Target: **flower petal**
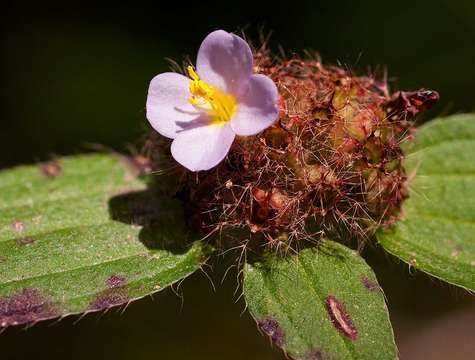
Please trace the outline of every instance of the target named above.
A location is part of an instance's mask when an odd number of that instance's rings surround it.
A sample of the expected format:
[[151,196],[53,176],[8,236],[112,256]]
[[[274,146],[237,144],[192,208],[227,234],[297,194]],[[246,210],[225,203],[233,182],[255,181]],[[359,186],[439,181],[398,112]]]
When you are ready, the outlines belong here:
[[196,127],[180,132],[171,145],[171,153],[175,160],[185,167],[192,171],[208,170],[221,162],[227,154],[235,137],[234,133],[229,125],[220,126],[216,125],[204,125],[206,126]]
[[198,110],[189,103],[188,99],[190,95],[189,87],[190,79],[180,74],[168,72],[157,75],[152,80],[149,87],[146,106],[147,112],[147,118],[154,129],[162,135],[171,138],[175,138],[179,132],[183,130],[190,122],[195,121],[203,117],[203,113]]
[[203,41],[198,52],[196,67],[198,75],[206,82],[236,96],[240,94],[242,87],[246,85],[249,78],[252,74],[253,60],[252,52],[248,44],[241,38],[235,35],[222,30],[218,30],[209,34]]
[[236,134],[244,136],[254,135],[262,131],[271,125],[278,117],[279,112],[278,105],[278,91],[274,82],[268,77],[264,75],[258,74],[250,78],[248,91],[238,100],[238,106],[237,111],[231,122],[231,126]]

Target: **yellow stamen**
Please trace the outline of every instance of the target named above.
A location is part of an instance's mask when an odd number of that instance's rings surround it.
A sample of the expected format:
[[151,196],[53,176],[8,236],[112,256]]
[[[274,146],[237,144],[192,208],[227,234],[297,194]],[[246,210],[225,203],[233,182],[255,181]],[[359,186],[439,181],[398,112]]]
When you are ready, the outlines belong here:
[[209,85],[204,81],[200,79],[192,66],[187,67],[188,74],[191,79],[190,88],[191,95],[188,100],[191,104],[200,106],[205,105],[209,105],[209,109],[208,109],[213,120],[211,124],[218,125],[223,125],[230,121],[236,110],[237,105],[235,97],[222,91],[222,90],[214,86]]

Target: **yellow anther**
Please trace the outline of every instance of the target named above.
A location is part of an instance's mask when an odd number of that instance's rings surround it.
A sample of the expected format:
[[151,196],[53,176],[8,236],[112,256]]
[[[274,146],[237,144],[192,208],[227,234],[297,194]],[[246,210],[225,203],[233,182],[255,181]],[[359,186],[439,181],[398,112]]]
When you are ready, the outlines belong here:
[[187,70],[188,74],[191,79],[196,81],[199,80],[199,77],[195,71],[193,67],[194,66],[189,65],[187,68]]
[[224,125],[229,121],[234,114],[237,106],[234,96],[227,94],[218,88],[210,85],[200,79],[192,66],[188,66],[187,69],[188,74],[191,79],[190,86],[190,91],[191,95],[188,100],[191,104],[199,106],[205,105],[209,105],[208,111],[209,111],[215,125]]

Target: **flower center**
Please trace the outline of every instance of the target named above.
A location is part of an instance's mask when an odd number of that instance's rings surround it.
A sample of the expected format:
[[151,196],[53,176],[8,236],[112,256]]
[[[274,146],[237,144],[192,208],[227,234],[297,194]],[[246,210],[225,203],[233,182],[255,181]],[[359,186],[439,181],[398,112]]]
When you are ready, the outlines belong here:
[[235,97],[222,91],[222,90],[214,86],[212,86],[200,79],[198,75],[191,65],[187,67],[188,74],[191,79],[190,88],[191,95],[188,100],[191,104],[200,106],[204,105],[208,105],[210,114],[212,118],[212,124],[221,126],[230,121],[236,110],[237,106]]

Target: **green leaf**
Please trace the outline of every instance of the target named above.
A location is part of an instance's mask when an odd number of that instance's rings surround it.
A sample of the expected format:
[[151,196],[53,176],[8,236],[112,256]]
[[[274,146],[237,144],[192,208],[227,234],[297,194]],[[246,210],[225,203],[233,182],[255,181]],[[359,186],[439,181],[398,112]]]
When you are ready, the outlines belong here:
[[412,266],[450,283],[475,291],[475,115],[458,115],[432,121],[418,130],[414,142],[410,143],[407,149],[407,158],[404,163],[410,180],[409,189],[410,196],[403,205],[403,219],[394,226],[377,234],[378,240],[387,251],[403,260]]
[[[117,156],[96,154],[63,158],[54,163],[13,168],[0,173],[0,328],[12,325],[32,323],[45,319],[105,309],[117,305],[124,304],[162,289],[185,277],[198,269],[206,258],[200,243],[188,246],[183,242],[189,238],[182,223],[183,217],[179,205],[170,200],[162,200],[157,192],[148,189],[145,183],[132,174],[131,162]],[[183,247],[169,246],[181,241]]]
[[260,262],[246,265],[244,271],[244,293],[250,312],[256,320],[261,331],[266,334],[292,358],[309,360],[320,359],[397,359],[397,352],[383,294],[371,269],[357,253],[338,243],[326,241],[316,249],[305,249],[297,255],[282,257],[270,255]]

